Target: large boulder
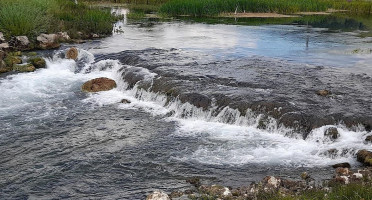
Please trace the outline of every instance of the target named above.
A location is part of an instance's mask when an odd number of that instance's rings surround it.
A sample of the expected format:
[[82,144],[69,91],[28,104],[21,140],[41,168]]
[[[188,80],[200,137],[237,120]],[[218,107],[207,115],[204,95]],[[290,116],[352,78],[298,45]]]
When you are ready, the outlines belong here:
[[66,51],[66,55],[64,56],[68,59],[71,59],[76,60],[78,57],[78,52],[77,48],[73,47],[71,48]]
[[162,191],[156,191],[152,193],[147,196],[146,200],[170,200],[169,196],[165,193]]
[[58,41],[58,37],[57,34],[42,34],[37,37],[38,44],[39,42],[39,47],[42,49],[52,49],[60,47],[60,45]]
[[31,63],[34,67],[35,65],[35,68],[44,68],[46,67],[46,63],[45,59],[44,59],[40,57],[33,57],[27,60],[29,61],[27,62]]
[[9,42],[9,44],[13,49],[22,51],[25,50],[29,50],[30,48],[30,42],[27,36],[15,36],[17,37],[13,37]]
[[112,89],[116,87],[117,86],[115,81],[111,79],[103,77],[99,78],[97,78],[89,81],[83,84],[82,89],[83,91],[88,92],[92,92],[107,91]]
[[2,43],[6,41],[4,36],[2,32],[0,32],[0,43]]
[[359,150],[357,153],[357,160],[362,163],[368,166],[372,166],[372,152],[364,149],[363,150]]
[[15,65],[14,64],[13,69],[14,71],[23,72],[31,72],[35,71],[36,68],[31,64],[17,65],[19,64]]

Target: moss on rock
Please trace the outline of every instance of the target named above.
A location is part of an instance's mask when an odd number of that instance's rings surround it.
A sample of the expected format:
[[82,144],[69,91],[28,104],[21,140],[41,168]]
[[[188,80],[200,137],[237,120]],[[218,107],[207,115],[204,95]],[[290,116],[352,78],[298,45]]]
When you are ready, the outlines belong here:
[[44,59],[40,57],[34,57],[29,59],[28,58],[28,62],[32,64],[34,66],[36,67],[34,68],[44,68],[46,67],[46,63],[45,59]]
[[20,57],[16,56],[8,55],[4,60],[7,66],[10,67],[14,67],[12,66],[16,64],[20,64],[22,63],[22,59]]
[[14,65],[13,68],[14,71],[23,72],[31,72],[35,71],[36,68],[31,64],[20,65],[16,64],[18,65]]

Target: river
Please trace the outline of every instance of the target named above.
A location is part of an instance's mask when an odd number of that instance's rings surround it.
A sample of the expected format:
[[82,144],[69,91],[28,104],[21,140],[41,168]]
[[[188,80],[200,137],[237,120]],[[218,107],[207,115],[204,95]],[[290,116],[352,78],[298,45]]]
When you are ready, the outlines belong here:
[[[223,94],[233,102],[244,100],[257,102],[276,101],[291,102],[306,113],[324,115],[323,111],[315,112],[320,102],[327,106],[327,113],[357,112],[369,117],[372,111],[370,94],[372,69],[371,38],[358,37],[359,30],[345,32],[300,25],[259,25],[255,26],[202,23],[178,20],[164,22],[152,19],[139,23],[125,19],[116,23],[116,31],[109,37],[77,45],[79,52],[79,61],[67,60],[60,56],[70,45],[66,45],[53,52],[44,52],[47,60],[47,68],[30,73],[21,73],[0,77],[0,199],[144,199],[146,195],[157,188],[168,192],[193,188],[185,180],[191,177],[201,177],[204,184],[222,184],[236,187],[260,180],[267,175],[298,178],[301,172],[307,171],[316,179],[326,179],[332,176],[330,165],[346,161],[356,167],[355,150],[372,148],[362,140],[371,133],[363,126],[351,128],[339,123],[316,127],[304,137],[287,127],[279,126],[275,119],[270,117],[265,129],[257,128],[261,116],[247,112],[243,115],[239,106],[221,107],[219,101],[213,98]],[[319,99],[316,95],[288,94],[287,91],[297,90],[300,84],[304,92],[311,86],[331,87],[335,90],[356,91],[355,96],[338,94],[330,100]],[[119,84],[114,90],[92,94],[83,93],[80,88],[84,82],[97,77],[110,77]],[[323,135],[328,127],[336,127],[340,135],[336,141],[331,141]],[[169,87],[181,96],[171,100],[165,95],[163,87]],[[201,96],[212,99],[209,106],[197,106]],[[306,76],[305,72],[313,73],[320,69],[324,70],[319,74]],[[328,80],[314,84],[311,80],[323,78]],[[195,93],[199,95],[197,100],[186,100]],[[339,152],[333,155],[325,153],[332,148]],[[126,9],[114,9],[113,12],[127,13]],[[123,99],[130,100],[130,104],[119,103]],[[185,101],[180,97],[186,93]],[[160,82],[168,85],[159,86]]]

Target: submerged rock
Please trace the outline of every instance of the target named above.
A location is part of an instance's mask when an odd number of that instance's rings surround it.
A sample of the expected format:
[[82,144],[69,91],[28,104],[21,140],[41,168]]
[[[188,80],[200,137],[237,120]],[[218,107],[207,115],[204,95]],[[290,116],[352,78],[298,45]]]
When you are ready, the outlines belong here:
[[14,71],[23,72],[31,72],[35,71],[36,68],[31,64],[26,64],[24,65],[14,65],[13,68]]
[[170,200],[169,196],[164,192],[162,191],[156,191],[152,193],[147,196],[146,200]]
[[42,49],[52,49],[60,47],[60,45],[58,41],[58,37],[57,34],[42,34],[37,37],[38,44],[39,42],[39,47]]
[[372,143],[372,135],[370,135],[366,137],[365,141],[371,143]]
[[44,68],[46,67],[46,63],[45,59],[44,59],[40,57],[35,57],[31,58],[27,61],[36,67],[37,68]]
[[331,92],[327,90],[320,90],[316,92],[317,95],[322,96],[327,96],[331,94]]
[[76,60],[78,57],[78,52],[77,48],[73,47],[71,48],[66,51],[66,55],[64,56],[68,59],[71,59]]
[[370,151],[368,151],[364,149],[363,150],[359,150],[357,153],[357,160],[362,163],[368,166],[372,166],[372,152]]
[[346,162],[347,163],[340,163],[332,165],[333,168],[341,168],[339,167],[344,168],[351,168],[351,165],[350,164]]
[[110,90],[116,87],[117,86],[115,81],[111,79],[103,77],[99,78],[97,78],[89,81],[83,84],[82,89],[83,91],[88,92],[94,92],[105,91]]
[[30,48],[30,42],[27,36],[15,36],[17,37],[13,37],[9,42],[9,45],[13,48],[17,50],[23,51],[25,50],[29,50]]
[[335,140],[338,138],[339,138],[340,135],[337,129],[338,128],[332,127],[325,130],[327,131],[324,132],[324,136],[326,136],[330,139],[334,141]]
[[130,101],[126,99],[122,99],[121,102],[121,103],[126,104],[130,104],[131,102]]

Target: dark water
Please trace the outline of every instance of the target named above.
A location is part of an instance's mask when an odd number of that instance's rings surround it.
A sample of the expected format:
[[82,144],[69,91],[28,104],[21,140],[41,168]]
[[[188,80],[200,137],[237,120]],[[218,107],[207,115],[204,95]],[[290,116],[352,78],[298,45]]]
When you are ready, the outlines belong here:
[[[343,148],[369,148],[360,141],[368,134],[365,130],[353,131],[338,127],[342,137],[335,143],[317,143],[317,139],[322,137],[323,129],[316,130],[308,140],[285,137],[279,130],[272,132],[258,129],[254,126],[221,123],[218,118],[209,119],[201,112],[184,119],[178,112],[193,108],[186,104],[164,104],[164,98],[155,94],[143,93],[135,89],[127,90],[119,69],[123,67],[119,62],[104,59],[93,65],[95,56],[131,49],[143,49],[151,47],[168,50],[176,47],[184,59],[180,61],[169,59],[168,68],[191,61],[190,57],[209,63],[215,61],[240,59],[244,57],[259,56],[288,61],[292,63],[329,65],[356,70],[368,70],[372,56],[367,53],[351,54],[356,49],[368,50],[370,38],[361,39],[353,33],[323,33],[324,29],[288,25],[252,26],[218,25],[177,22],[157,22],[148,27],[133,23],[128,25],[125,20],[121,23],[124,33],[79,46],[81,53],[80,63],[58,58],[48,60],[48,68],[39,70],[33,73],[11,75],[0,79],[0,199],[144,199],[146,195],[156,189],[168,191],[193,189],[185,180],[190,177],[200,176],[204,184],[220,184],[236,187],[260,180],[267,175],[278,175],[284,177],[298,178],[301,172],[307,171],[316,179],[332,177],[330,163],[348,161],[356,165],[353,156],[331,158],[320,154],[331,146]],[[90,79],[103,76],[113,78],[118,82],[118,89],[96,94],[86,94],[80,91],[81,84]],[[151,81],[156,76],[150,71],[141,68]],[[202,72],[191,66],[185,73]],[[133,102],[128,105],[118,103],[124,98]],[[92,69],[88,74],[78,70],[85,67]]]

